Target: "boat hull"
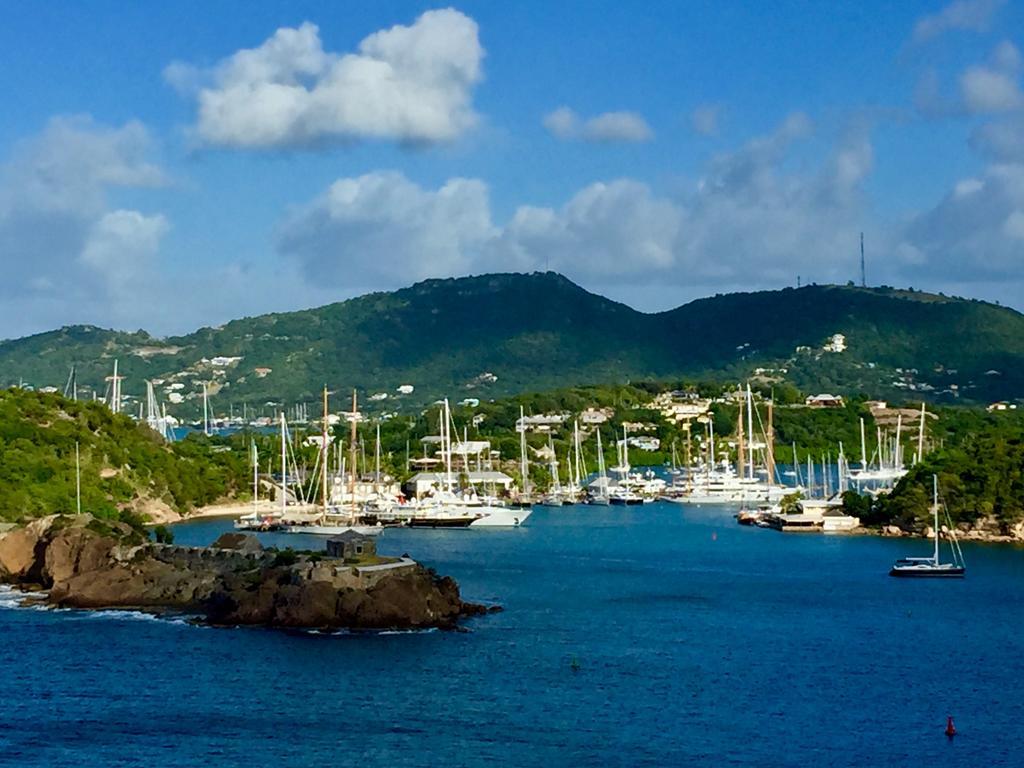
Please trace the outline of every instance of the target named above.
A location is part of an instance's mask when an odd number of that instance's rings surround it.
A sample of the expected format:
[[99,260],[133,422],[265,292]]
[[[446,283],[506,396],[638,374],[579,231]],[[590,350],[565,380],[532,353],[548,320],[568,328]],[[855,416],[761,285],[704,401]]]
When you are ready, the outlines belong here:
[[475,528],[498,527],[517,527],[523,524],[532,513],[530,509],[491,507],[482,510],[482,516],[472,522],[469,527]]
[[406,526],[412,528],[467,528],[475,522],[477,518],[473,515],[468,517],[414,517],[407,520]]
[[308,525],[287,525],[282,527],[281,531],[285,533],[301,533],[315,535],[334,536],[350,531],[366,536],[378,536],[384,531],[384,526],[343,525],[312,524]]
[[965,568],[958,566],[950,566],[952,567],[926,568],[919,567],[903,568],[895,567],[890,570],[890,576],[901,578],[964,578],[965,574]]

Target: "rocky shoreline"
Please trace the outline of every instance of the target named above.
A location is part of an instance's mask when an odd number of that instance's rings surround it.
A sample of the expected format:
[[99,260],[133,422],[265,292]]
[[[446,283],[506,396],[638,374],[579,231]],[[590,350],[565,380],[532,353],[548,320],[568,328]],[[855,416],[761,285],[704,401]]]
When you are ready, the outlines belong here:
[[463,619],[496,610],[462,601],[457,583],[405,557],[375,564],[352,563],[317,553],[264,550],[255,537],[227,533],[210,547],[180,547],[150,542],[143,532],[124,524],[83,516],[43,518],[0,535],[0,582],[20,589],[46,592],[45,602],[56,607],[91,609],[134,609],[155,613],[174,612],[197,616],[197,621],[218,626],[256,626],[316,629],[457,629]]
[[[1024,521],[1011,526],[1003,526],[994,518],[981,518],[973,524],[961,523],[955,527],[955,536],[960,542],[969,541],[987,543],[1004,543],[1024,545]],[[865,535],[876,535],[886,537],[899,537],[932,539],[934,535],[934,529],[929,525],[920,530],[906,530],[896,525],[886,525],[875,528],[862,527],[854,529],[849,533]],[[944,525],[939,528],[940,538],[946,540],[950,539],[950,529]]]

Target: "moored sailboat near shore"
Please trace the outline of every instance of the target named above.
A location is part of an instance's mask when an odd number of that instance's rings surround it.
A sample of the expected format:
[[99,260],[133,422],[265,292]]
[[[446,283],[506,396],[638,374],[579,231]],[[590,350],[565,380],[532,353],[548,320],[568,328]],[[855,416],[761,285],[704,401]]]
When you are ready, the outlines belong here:
[[897,560],[890,571],[890,576],[899,577],[932,578],[940,577],[953,578],[963,578],[965,574],[965,567],[962,552],[951,525],[949,531],[952,562],[944,563],[940,561],[939,534],[939,504],[937,482],[937,476],[933,476],[934,554],[930,557],[908,557]]
[[[377,536],[385,529],[383,525],[367,525],[359,523],[359,515],[352,495],[352,506],[347,513],[329,505],[329,447],[330,443],[328,401],[328,393],[325,385],[323,392],[323,425],[321,439],[320,467],[321,505],[319,512],[308,518],[290,521],[284,528],[285,533],[303,533],[319,535],[337,535],[351,531],[366,536]],[[356,423],[359,415],[357,407],[357,396],[353,390],[351,421],[351,443],[350,450],[352,451],[350,488],[354,486],[355,465]]]

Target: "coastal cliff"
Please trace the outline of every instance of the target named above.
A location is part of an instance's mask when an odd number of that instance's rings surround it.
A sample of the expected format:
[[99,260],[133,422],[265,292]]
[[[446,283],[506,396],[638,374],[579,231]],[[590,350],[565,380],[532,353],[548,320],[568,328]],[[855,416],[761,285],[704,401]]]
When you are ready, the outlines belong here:
[[20,587],[46,590],[46,602],[58,607],[93,609],[120,608],[192,614],[208,624],[328,629],[378,629],[455,628],[461,618],[487,612],[484,607],[462,602],[456,581],[439,575],[408,558],[397,558],[370,564],[356,564],[311,553],[264,550],[255,537],[227,533],[210,547],[199,548],[150,543],[141,532],[129,525],[84,516],[51,516],[10,531],[0,537],[0,582]]

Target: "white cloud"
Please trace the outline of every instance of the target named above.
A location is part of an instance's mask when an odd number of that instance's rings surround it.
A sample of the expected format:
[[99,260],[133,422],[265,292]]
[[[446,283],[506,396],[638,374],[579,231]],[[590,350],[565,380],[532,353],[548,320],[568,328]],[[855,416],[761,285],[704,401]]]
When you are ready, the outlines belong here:
[[1006,72],[975,65],[967,69],[960,78],[961,90],[965,106],[970,113],[995,114],[1016,111],[1024,107],[1024,96],[1015,77]]
[[1024,210],[1016,210],[1009,214],[1004,222],[1003,229],[1004,234],[1009,238],[1016,240],[1024,241]]
[[997,117],[974,128],[970,137],[971,147],[999,162],[1024,162],[1024,91],[1021,87],[1020,77],[1024,64],[1019,50],[1009,41],[1003,41],[991,53],[988,64],[972,66],[963,73],[960,79],[963,106],[961,112],[988,115]]
[[1003,120],[989,123],[978,127],[972,134],[970,141],[973,147],[999,162],[1017,162],[1024,163],[1024,114]]
[[1024,265],[1024,251],[1019,241],[1024,217],[1024,164],[1002,164],[990,166],[981,177],[960,184],[935,207],[916,216],[909,222],[902,234],[903,241],[926,255],[922,270],[934,279],[958,279],[969,282],[1001,279],[1019,283]]
[[175,62],[165,70],[165,79],[180,91],[196,93],[198,114],[195,130],[200,139],[207,144],[240,148],[276,148],[365,139],[382,139],[413,143],[449,142],[472,128],[479,120],[471,105],[472,89],[482,78],[481,63],[484,55],[475,21],[452,8],[425,12],[410,26],[397,25],[362,39],[356,53],[338,54],[324,51],[317,26],[307,22],[296,28],[281,28],[257,48],[238,51],[207,72]]
[[436,191],[424,190],[397,172],[380,172],[338,180],[317,200],[292,212],[278,230],[278,249],[297,258],[310,280],[352,287],[385,284],[393,286],[436,275],[460,274],[470,269],[480,255],[482,246],[494,237],[486,185],[477,180],[453,179]]
[[597,276],[650,275],[672,268],[675,258],[674,252],[683,219],[683,211],[673,201],[657,197],[647,185],[633,180],[617,180],[612,182],[591,184],[577,193],[560,209],[520,207],[495,246],[496,262],[522,265],[518,268],[549,268],[575,275]]
[[145,289],[144,280],[151,272],[161,240],[168,230],[168,223],[164,215],[147,216],[132,210],[117,210],[104,214],[89,230],[79,260],[102,277],[117,296],[128,288]]
[[790,147],[811,131],[807,117],[795,113],[773,133],[713,160],[700,182],[686,195],[668,198],[637,180],[621,179],[587,185],[559,207],[520,206],[505,224],[495,223],[484,182],[455,178],[436,190],[423,189],[398,173],[380,173],[338,181],[321,197],[293,213],[282,225],[277,248],[300,263],[311,280],[341,286],[375,283],[395,287],[425,276],[444,276],[495,270],[557,269],[576,279],[625,284],[708,286],[791,283],[797,273],[820,280],[845,279],[854,274],[857,237],[864,224],[865,208],[861,187],[874,162],[866,126],[854,126],[818,170],[803,175],[784,172]]
[[545,128],[552,134],[558,138],[563,139],[569,139],[574,137],[579,131],[579,120],[575,112],[566,106],[562,106],[553,111],[545,116],[542,121]]
[[0,283],[0,335],[8,335],[3,329],[23,327],[28,315],[59,299],[81,309],[106,305],[118,300],[133,301],[132,297],[117,293],[123,276],[136,273],[152,257],[167,222],[160,216],[147,216],[131,210],[111,210],[108,199],[112,190],[160,186],[166,181],[160,167],[150,160],[153,149],[146,128],[134,121],[117,128],[99,125],[86,116],[53,118],[40,135],[16,144],[4,166],[0,166],[0,251],[4,257],[5,277]]
[[913,32],[913,42],[922,43],[940,36],[949,31],[964,31],[983,32],[988,30],[995,14],[1006,0],[955,0],[936,13],[922,17],[916,22]]
[[588,120],[583,126],[581,135],[586,140],[597,142],[631,142],[636,143],[650,141],[653,137],[653,133],[642,116],[634,112],[620,112],[604,113]]
[[636,112],[624,111],[608,112],[583,120],[570,107],[562,106],[543,117],[543,125],[552,135],[564,140],[579,139],[596,143],[639,143],[650,141],[655,135],[643,117]]
[[691,127],[698,134],[704,136],[714,136],[718,134],[721,111],[721,105],[711,104],[697,106],[692,112],[690,118]]

